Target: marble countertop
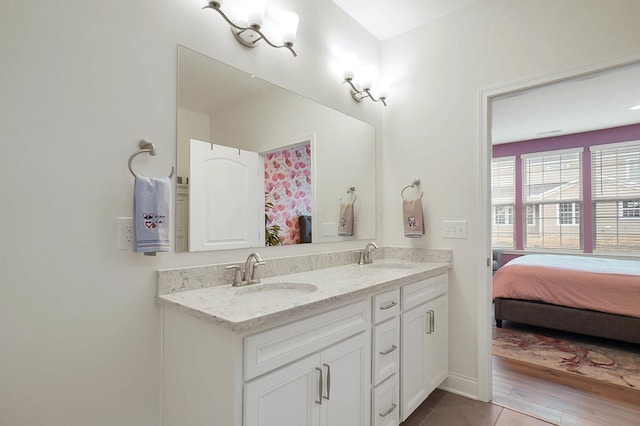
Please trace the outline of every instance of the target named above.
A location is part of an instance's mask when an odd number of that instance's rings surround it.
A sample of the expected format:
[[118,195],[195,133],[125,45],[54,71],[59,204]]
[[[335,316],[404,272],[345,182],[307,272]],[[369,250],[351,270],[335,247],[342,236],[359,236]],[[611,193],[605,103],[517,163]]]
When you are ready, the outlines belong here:
[[[369,265],[352,264],[295,273],[262,279],[260,284],[255,284],[239,287],[228,285],[218,285],[210,287],[164,294],[156,296],[159,303],[171,306],[202,319],[230,329],[237,332],[242,332],[289,317],[323,307],[329,307],[331,303],[352,300],[444,273],[450,268],[450,263],[420,262],[412,262],[395,259],[380,259]],[[294,288],[290,292],[284,288]]]

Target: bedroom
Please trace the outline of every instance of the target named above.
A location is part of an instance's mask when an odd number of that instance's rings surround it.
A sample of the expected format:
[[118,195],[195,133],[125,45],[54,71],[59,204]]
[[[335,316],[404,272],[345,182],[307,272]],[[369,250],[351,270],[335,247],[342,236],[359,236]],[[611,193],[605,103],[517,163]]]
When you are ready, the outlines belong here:
[[[499,259],[493,285],[494,313],[497,327],[525,324],[545,335],[552,329],[640,344],[640,315],[635,308],[640,302],[637,286],[640,281],[637,254],[640,249],[640,115],[637,97],[640,68],[637,64],[627,64],[503,97],[494,102],[492,180],[492,244]],[[637,346],[630,345],[630,350],[637,352]]]

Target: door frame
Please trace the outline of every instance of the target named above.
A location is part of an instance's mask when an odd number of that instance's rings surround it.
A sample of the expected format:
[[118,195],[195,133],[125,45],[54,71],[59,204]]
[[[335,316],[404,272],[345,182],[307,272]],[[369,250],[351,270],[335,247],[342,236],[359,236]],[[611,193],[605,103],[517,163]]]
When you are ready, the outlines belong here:
[[608,61],[571,68],[513,82],[506,83],[480,90],[478,98],[479,104],[479,154],[480,164],[478,180],[479,184],[478,193],[479,198],[480,224],[477,252],[485,254],[480,259],[482,264],[478,271],[477,282],[481,284],[478,289],[477,306],[477,365],[478,371],[477,396],[479,400],[488,401],[492,400],[492,356],[491,352],[492,332],[491,268],[485,265],[491,265],[491,189],[491,170],[492,150],[491,135],[492,101],[498,97],[550,84],[587,76],[591,74],[629,65],[640,63],[640,54],[635,54]]

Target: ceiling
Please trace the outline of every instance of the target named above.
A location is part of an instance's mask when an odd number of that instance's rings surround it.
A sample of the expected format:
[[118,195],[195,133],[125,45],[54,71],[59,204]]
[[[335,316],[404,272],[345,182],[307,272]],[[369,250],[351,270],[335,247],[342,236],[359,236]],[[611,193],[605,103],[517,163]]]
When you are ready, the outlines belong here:
[[[640,105],[640,65],[635,65],[552,84],[506,96],[493,102],[492,130],[492,140],[494,144],[543,138],[632,124],[640,123],[640,110],[628,110],[633,106]],[[382,42],[470,5],[479,0],[332,0],[356,21]]]
[[628,66],[589,75],[520,92],[494,100],[492,104],[492,140],[494,144],[536,139],[640,123],[640,110],[630,110],[632,106],[640,105],[640,64]]
[[332,0],[342,9],[378,39],[384,41],[411,30],[471,4],[479,0],[396,0],[392,1],[386,0]]

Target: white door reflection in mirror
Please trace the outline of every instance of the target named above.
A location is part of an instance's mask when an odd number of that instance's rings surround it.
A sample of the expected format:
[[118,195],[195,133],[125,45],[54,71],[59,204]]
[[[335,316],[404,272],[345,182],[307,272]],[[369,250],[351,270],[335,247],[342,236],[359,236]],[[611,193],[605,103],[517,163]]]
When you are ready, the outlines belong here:
[[264,231],[263,222],[264,208],[262,204],[264,190],[263,167],[261,157],[257,153],[191,139],[190,144],[190,163],[191,177],[189,187],[189,251],[202,251],[253,247],[264,245]]

